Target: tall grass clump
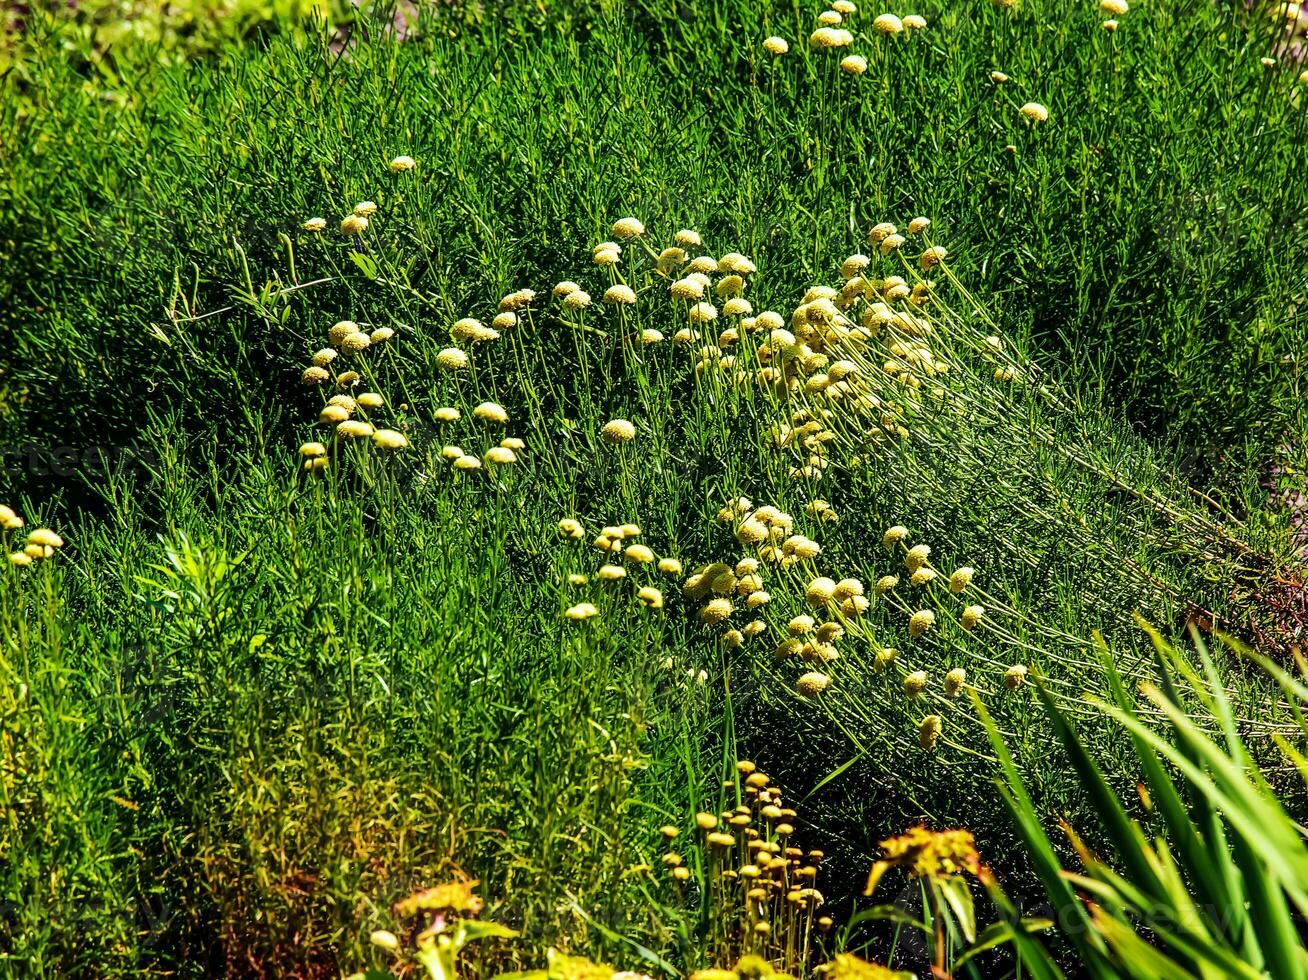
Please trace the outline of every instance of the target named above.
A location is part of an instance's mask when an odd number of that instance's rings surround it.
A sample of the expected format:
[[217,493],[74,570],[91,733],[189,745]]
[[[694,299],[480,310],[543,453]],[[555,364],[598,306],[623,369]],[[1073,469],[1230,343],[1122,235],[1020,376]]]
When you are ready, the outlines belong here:
[[[1302,428],[1302,182],[1289,179],[1302,138],[1302,85],[1273,54],[1282,23],[1236,5],[1118,8],[975,4],[919,12],[726,1],[690,10],[430,6],[413,19],[359,13],[345,32],[280,13],[242,42],[160,36],[106,47],[70,16],[32,10],[0,107],[7,167],[0,168],[0,316],[13,338],[0,384],[5,569],[0,572],[1,965],[17,976],[333,976],[361,971],[611,979],[617,967],[710,980],[875,979],[905,968],[978,976],[990,963],[1052,977],[1081,954],[1103,976],[1151,950],[1200,976],[1237,959],[1296,969],[1294,886],[1235,893],[1229,880],[1269,870],[1263,840],[1206,875],[1201,857],[1258,824],[1291,854],[1286,819],[1254,774],[1298,728],[1298,688],[1222,650],[1201,651],[1202,678],[1156,650],[1135,621],[1269,637],[1281,656],[1297,641],[1259,590],[1270,579],[1297,583],[1290,520],[1267,505],[1261,468],[1295,453]],[[1075,885],[1109,911],[1077,913],[1086,935],[1051,938],[1014,910],[1043,891],[1061,909],[1077,899],[1062,864],[1079,852],[1088,871]],[[1123,803],[1143,770],[1172,845],[1142,843]],[[914,909],[854,909],[869,864],[879,888],[907,869]],[[988,886],[1001,922],[981,921],[970,882]],[[1192,905],[1231,900],[1235,919],[1203,922]],[[1165,919],[1135,930],[1144,898],[1164,901]],[[1057,817],[1078,831],[1065,848],[1044,831]]]

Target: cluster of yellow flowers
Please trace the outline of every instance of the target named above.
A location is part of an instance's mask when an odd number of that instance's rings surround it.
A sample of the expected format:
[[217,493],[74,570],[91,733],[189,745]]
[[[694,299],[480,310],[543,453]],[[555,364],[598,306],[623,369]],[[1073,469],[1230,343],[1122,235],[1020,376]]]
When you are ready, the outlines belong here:
[[[839,67],[846,73],[857,76],[866,73],[868,66],[867,58],[859,54],[845,52],[860,39],[848,26],[855,23],[858,7],[852,0],[833,0],[829,7],[817,16],[818,25],[808,38],[809,47],[815,51],[836,51],[843,54]],[[889,12],[876,15],[871,22],[872,31],[883,36],[891,36],[924,30],[927,26],[927,20],[919,14],[911,14],[901,17]],[[790,51],[789,41],[779,36],[770,36],[763,41],[763,49],[774,56],[784,55]]]
[[[525,319],[530,320],[532,305],[537,295],[534,290],[524,288],[512,292],[501,298],[495,315],[488,326],[478,319],[467,316],[456,321],[450,330],[453,339],[471,345],[484,344],[499,340],[504,332],[517,326]],[[470,359],[468,353],[460,347],[452,346],[444,349],[437,354],[437,367],[448,373],[454,373],[469,367]]]
[[[326,397],[318,422],[333,429],[337,441],[369,441],[380,449],[394,452],[409,446],[408,438],[400,431],[375,425],[378,416],[386,409],[386,399],[376,391],[353,392],[364,383],[363,375],[355,367],[367,368],[361,358],[365,350],[389,342],[395,334],[390,327],[380,327],[367,331],[355,321],[341,320],[326,332],[329,345],[318,350],[312,357],[312,364],[302,373],[302,383],[319,388],[331,380],[337,393]],[[329,448],[317,440],[303,443],[299,449],[305,471],[320,473],[328,467]],[[334,375],[329,368],[342,354],[354,360],[354,366]]]
[[[505,437],[489,448],[480,456],[468,453],[459,445],[448,443],[441,448],[440,457],[450,463],[450,468],[457,472],[470,473],[483,470],[483,463],[491,467],[506,467],[517,463],[526,446],[525,441],[517,437]],[[500,404],[488,401],[481,403],[474,408],[472,414],[475,419],[489,427],[504,425],[509,421],[508,413]],[[462,417],[460,410],[452,406],[443,406],[433,413],[434,420],[443,425],[448,425],[459,421]]]
[[[377,211],[379,206],[374,202],[369,200],[357,203],[350,213],[342,218],[339,225],[342,235],[351,238],[358,236],[368,229],[370,220]],[[416,169],[417,163],[411,156],[401,155],[393,158],[389,164],[389,169],[395,173],[403,173]],[[305,220],[301,226],[303,230],[315,234],[323,233],[328,227],[327,218],[316,216]]]
[[[605,554],[607,560],[594,572],[594,579],[609,584],[632,580],[629,570],[656,568],[659,573],[668,576],[681,575],[682,569],[680,560],[669,556],[659,558],[651,548],[635,540],[641,536],[641,528],[633,523],[604,527],[592,540],[592,545]],[[635,596],[640,606],[650,610],[662,610],[664,605],[664,592],[654,584],[632,581]],[[559,520],[558,533],[566,540],[581,542],[589,535],[578,519],[569,517]],[[598,615],[600,610],[591,602],[580,602],[565,610],[565,618],[577,622],[583,622]],[[574,571],[567,577],[570,586],[581,587],[590,584],[592,576]]]
[[[820,914],[825,899],[815,885],[824,853],[795,846],[794,836],[797,811],[785,805],[780,788],[750,760],[737,762],[735,778],[725,781],[724,789],[738,789],[739,806],[717,813],[701,812],[694,815],[694,845],[700,849],[700,879],[677,847],[683,829],[670,825],[661,828],[669,849],[661,860],[678,890],[697,884],[717,930],[709,945],[713,957],[729,963],[739,956],[756,956],[794,970],[808,964],[815,929],[824,933],[832,927],[832,919]],[[716,976],[721,970],[698,973],[698,977]]]
[[[850,75],[861,76],[868,71],[868,58],[861,54],[846,52],[859,41],[860,37],[848,29],[855,22],[858,11],[857,5],[850,0],[833,0],[829,7],[817,16],[818,27],[809,35],[809,47],[815,51],[835,51],[841,53],[840,69]],[[872,31],[885,37],[926,30],[927,20],[919,14],[911,14],[901,17],[889,12],[875,16],[871,23]],[[763,41],[764,50],[775,57],[789,53],[790,43],[780,36],[770,36]]]
[[[8,559],[10,565],[17,567],[28,567],[41,560],[51,558],[57,549],[62,548],[65,543],[62,537],[49,528],[37,528],[27,534],[24,547],[9,554]],[[11,508],[5,505],[0,505],[0,532],[8,542],[8,532],[21,530],[25,525],[25,520]]]
[[964,829],[932,831],[923,826],[916,826],[904,833],[880,842],[885,856],[872,867],[864,894],[871,895],[886,871],[894,867],[905,867],[911,877],[942,880],[964,873],[979,875],[983,866],[972,833]]
[[[841,262],[841,286],[815,285],[808,289],[787,321],[771,312],[735,317],[719,335],[716,345],[699,348],[696,374],[719,380],[733,388],[756,387],[764,392],[777,417],[769,432],[770,444],[790,460],[789,477],[806,482],[822,480],[833,460],[833,449],[847,449],[845,463],[851,467],[911,435],[909,420],[942,409],[957,399],[948,377],[958,350],[942,339],[929,309],[936,284],[927,274],[946,270],[947,249],[927,241],[913,263],[903,252],[910,238],[925,236],[932,223],[926,216],[909,220],[905,235],[889,220],[876,224],[867,234],[870,256],[857,252]],[[964,351],[993,364],[994,381],[1008,384],[1027,379],[1034,369],[1020,368],[997,335]],[[877,275],[876,261],[892,265]]]
[[[841,659],[839,644],[852,640],[873,650],[870,666],[875,673],[901,672],[903,697],[911,701],[926,695],[932,683],[928,671],[905,664],[897,649],[879,643],[877,634],[892,628],[892,619],[899,619],[911,639],[922,639],[938,631],[941,616],[957,623],[963,633],[950,633],[946,647],[968,655],[963,637],[990,628],[986,606],[969,599],[976,590],[973,568],[964,565],[944,574],[931,563],[931,547],[925,544],[907,545],[908,529],[897,525],[884,532],[883,546],[901,552],[909,586],[923,590],[919,597],[902,591],[900,574],[881,574],[870,591],[859,576],[838,578],[820,573],[816,561],[822,553],[821,545],[796,531],[792,517],[772,506],[756,507],[744,497],[729,501],[717,514],[718,521],[733,528],[736,539],[750,554],[734,564],[719,561],[699,568],[685,582],[682,593],[699,606],[698,619],[705,624],[726,629],[721,641],[729,648],[741,647],[750,639],[778,637],[773,654],[777,663],[796,662],[804,667],[794,686],[803,697],[816,698],[833,688],[830,666]],[[930,714],[918,721],[917,738],[923,749],[934,749],[944,726],[940,715]],[[968,688],[967,668],[955,665],[944,674],[941,691],[951,702]],[[828,501],[817,499],[804,506],[808,517],[824,524],[838,520]],[[1028,667],[1015,663],[1004,670],[1003,688],[1012,691],[1024,684]],[[892,616],[868,618],[874,599]],[[763,580],[769,566],[777,568],[770,584]],[[741,605],[748,621],[735,623]],[[806,611],[794,614],[797,603]]]

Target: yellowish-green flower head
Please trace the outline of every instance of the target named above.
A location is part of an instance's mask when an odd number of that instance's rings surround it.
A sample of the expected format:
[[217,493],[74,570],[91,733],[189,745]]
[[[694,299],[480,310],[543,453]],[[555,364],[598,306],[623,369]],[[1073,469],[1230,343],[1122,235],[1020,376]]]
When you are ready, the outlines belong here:
[[704,624],[713,625],[724,621],[732,615],[733,609],[731,601],[724,597],[718,597],[709,601],[699,612],[699,618]]
[[391,171],[399,173],[413,170],[416,166],[416,161],[412,157],[405,155],[400,155],[393,158],[389,165]]
[[642,236],[645,232],[645,228],[642,222],[633,217],[624,217],[615,222],[612,227],[612,235],[618,239],[627,239]]
[[944,691],[947,696],[952,697],[956,697],[960,694],[964,687],[966,682],[966,670],[961,667],[956,667],[947,672],[944,678]]
[[832,599],[837,583],[829,577],[819,577],[810,581],[806,587],[805,595],[808,602],[813,606],[820,607],[827,605]]
[[534,290],[527,288],[523,288],[507,295],[500,302],[499,307],[500,311],[518,311],[528,306],[535,300],[536,294]]
[[796,682],[796,689],[804,697],[816,698],[831,687],[831,678],[826,674],[815,671],[804,673]]
[[328,339],[332,344],[337,344],[346,336],[353,333],[360,332],[361,328],[359,324],[353,321],[347,320],[342,320],[333,325],[327,332]]
[[381,449],[391,451],[397,451],[408,447],[409,443],[407,437],[399,431],[388,429],[379,429],[373,433],[372,437],[374,445]]
[[[719,281],[716,287],[716,291],[720,297],[733,297],[738,296],[744,291],[745,285],[744,279],[738,274],[733,273],[725,276]],[[720,264],[719,269],[723,268]]]
[[345,439],[359,439],[371,437],[374,433],[374,427],[369,423],[357,420],[348,420],[340,423],[336,426],[335,432],[338,438]]
[[704,291],[704,286],[698,279],[687,277],[674,281],[669,288],[669,292],[674,298],[687,301],[702,298]]
[[484,342],[498,339],[499,333],[495,330],[486,326],[474,318],[462,318],[453,325],[451,332],[456,339],[472,342]]
[[566,610],[564,615],[568,619],[575,622],[580,622],[588,620],[598,615],[598,610],[592,603],[579,603]]
[[909,632],[911,636],[918,637],[923,635],[935,625],[935,613],[930,610],[921,610],[911,615],[909,621]]
[[655,556],[652,550],[648,547],[642,544],[635,544],[627,547],[624,554],[625,559],[630,563],[639,564],[646,564],[654,562]]
[[850,32],[842,28],[827,26],[822,26],[813,32],[809,39],[810,47],[815,50],[829,50],[845,47],[852,43],[853,37]]
[[[883,257],[898,249],[904,245],[906,241],[905,236],[895,233],[886,236],[879,244],[879,249],[880,253]],[[906,287],[903,294],[907,295]]]
[[919,258],[919,262],[920,268],[924,271],[928,271],[943,262],[947,255],[947,250],[941,246],[932,246],[925,250]]
[[873,246],[878,246],[888,237],[896,233],[897,229],[893,223],[889,222],[882,222],[873,226],[868,235],[868,243]]
[[864,74],[867,70],[867,63],[866,59],[859,55],[848,55],[840,62],[840,66],[843,71],[851,75],[860,76]]
[[623,444],[631,442],[634,438],[636,433],[634,424],[628,420],[620,418],[615,418],[606,423],[601,430],[601,435],[604,440],[612,444]]
[[692,322],[701,323],[711,322],[717,318],[718,312],[716,308],[711,303],[705,302],[700,302],[693,305],[689,311],[689,317]]
[[607,289],[603,298],[605,303],[612,305],[620,305],[627,306],[634,305],[636,301],[636,294],[629,286],[622,284],[615,284]]
[[371,338],[369,334],[360,331],[347,334],[340,340],[340,349],[347,354],[356,354],[371,346]]
[[1034,102],[1026,102],[1019,110],[1022,116],[1028,120],[1033,124],[1038,124],[1046,122],[1049,117],[1049,111],[1044,105]]
[[778,56],[786,54],[789,50],[789,43],[784,39],[777,36],[770,36],[763,43],[764,50],[773,55]]
[[442,371],[453,372],[466,368],[468,364],[468,355],[460,349],[451,347],[443,350],[437,355],[437,365]]
[[893,35],[901,33],[904,29],[904,25],[901,19],[896,15],[889,13],[884,13],[877,16],[873,22],[873,29],[882,34]]
[[348,236],[359,235],[367,229],[368,225],[368,220],[366,217],[354,214],[350,214],[343,218],[340,224],[340,229],[342,234]]
[[964,609],[961,617],[961,621],[964,628],[969,631],[974,630],[984,617],[985,613],[984,607],[980,605],[970,605]]
[[503,407],[493,402],[483,402],[476,407],[473,412],[474,417],[489,423],[502,424],[507,422],[508,418],[507,413]]
[[55,549],[63,547],[65,543],[62,537],[49,528],[38,528],[29,533],[27,540],[28,544],[46,548]]
[[325,230],[327,226],[327,222],[325,218],[321,217],[312,217],[304,222],[302,226],[305,231],[315,233],[319,233]]
[[930,546],[923,544],[919,544],[908,550],[905,556],[905,564],[908,571],[914,572],[926,564],[931,552]]

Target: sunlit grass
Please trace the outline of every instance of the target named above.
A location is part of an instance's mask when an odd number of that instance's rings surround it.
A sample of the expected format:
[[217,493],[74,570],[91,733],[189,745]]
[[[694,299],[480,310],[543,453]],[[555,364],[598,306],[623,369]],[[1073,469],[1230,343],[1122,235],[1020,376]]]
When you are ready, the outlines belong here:
[[[1172,632],[1191,619],[1242,630],[1248,611],[1231,597],[1286,567],[1292,552],[1285,516],[1267,508],[1259,476],[1273,453],[1301,454],[1305,183],[1297,177],[1305,92],[1289,63],[1265,67],[1273,20],[1233,5],[1134,5],[1109,32],[1096,6],[957,4],[849,12],[819,25],[817,5],[718,3],[686,9],[430,11],[402,42],[380,28],[343,37],[274,18],[261,36],[172,59],[143,43],[91,49],[60,20],[33,14],[21,67],[4,78],[0,315],[11,336],[0,400],[13,459],[0,490],[31,528],[9,530],[5,550],[26,556],[0,573],[1,969],[20,976],[199,974],[337,975],[381,963],[369,933],[399,929],[394,903],[438,881],[479,879],[485,918],[522,934],[463,953],[466,969],[534,968],[570,953],[652,973],[730,966],[755,953],[798,975],[843,946],[890,960],[884,934],[840,928],[883,841],[917,821],[965,825],[1021,891],[1034,880],[991,782],[1001,769],[968,692],[982,697],[1044,814],[1085,818],[1094,810],[1049,733],[1031,682],[1037,675],[1129,793],[1129,747],[1081,698],[1108,693],[1092,632],[1106,634],[1123,678],[1155,676],[1138,612]],[[804,821],[793,829],[822,859],[828,923],[721,888],[726,868],[688,814],[777,826],[741,758],[757,759]],[[1257,754],[1287,719],[1273,686],[1235,661],[1214,668]],[[661,826],[686,835],[676,862]]]

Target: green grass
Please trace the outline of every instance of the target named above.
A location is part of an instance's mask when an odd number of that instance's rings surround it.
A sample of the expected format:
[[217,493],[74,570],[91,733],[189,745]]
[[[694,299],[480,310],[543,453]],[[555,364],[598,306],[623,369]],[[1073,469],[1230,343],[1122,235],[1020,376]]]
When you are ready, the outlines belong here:
[[[549,946],[652,972],[659,958],[684,971],[715,960],[692,896],[680,896],[659,866],[659,827],[732,802],[720,786],[736,757],[754,758],[805,806],[805,841],[827,849],[830,905],[847,912],[881,840],[917,820],[966,824],[1018,893],[1037,884],[989,778],[999,772],[969,701],[940,693],[944,671],[964,665],[1005,735],[1041,812],[1085,816],[1092,804],[1047,731],[1030,687],[1002,691],[1010,663],[1042,671],[1074,715],[1082,692],[1110,694],[1088,637],[1106,632],[1123,676],[1151,677],[1150,647],[1132,613],[1177,630],[1197,609],[1239,631],[1264,612],[1231,600],[1292,563],[1286,515],[1268,508],[1259,477],[1283,442],[1302,453],[1306,185],[1297,171],[1305,92],[1289,67],[1263,68],[1271,19],[1227,4],[1139,5],[1108,35],[1094,7],[923,4],[926,32],[858,39],[870,70],[855,78],[806,43],[818,5],[719,3],[431,11],[405,41],[357,26],[343,50],[323,28],[274,16],[245,40],[98,42],[79,25],[37,15],[5,81],[0,189],[0,317],[10,337],[0,396],[6,464],[0,498],[70,541],[56,559],[1,574],[4,834],[0,834],[0,969],[11,975],[333,975],[383,963],[366,934],[394,924],[389,905],[417,888],[464,874],[481,880],[489,917],[525,931],[519,943],[488,945],[479,969],[540,964]],[[880,367],[909,336],[890,326],[864,350],[844,337],[830,355],[859,359],[866,392],[892,401],[909,438],[884,437],[846,401],[731,382],[765,338],[742,333],[728,368],[695,368],[726,314],[693,346],[670,343],[687,318],[641,242],[628,241],[619,267],[593,266],[589,252],[625,214],[640,216],[655,254],[683,227],[699,229],[708,255],[743,252],[758,266],[745,294],[756,309],[790,315],[813,284],[840,285],[844,257],[867,250],[870,276],[913,275],[924,238],[883,259],[866,242],[874,223],[926,215],[949,256],[924,315],[949,371],[910,397]],[[740,494],[785,510],[823,549],[817,560],[762,568],[767,634],[734,649],[706,625],[676,578],[636,563],[612,586],[593,579],[604,558],[588,542],[604,526],[635,522],[652,551],[697,567],[750,555],[715,515]],[[903,585],[846,626],[829,694],[795,695],[796,666],[771,655],[815,575],[873,581],[903,565],[879,540],[889,525],[905,524],[942,573],[973,565],[988,621],[967,634],[947,587]],[[295,447],[313,437],[324,394],[298,377],[340,319],[396,331],[357,358],[365,386],[386,396],[372,421],[405,432],[412,448],[394,455],[342,442],[319,478],[303,472]],[[503,294],[534,288],[533,311],[452,376],[437,365],[460,316],[490,321]],[[1283,717],[1260,673],[1226,661],[1218,668],[1256,754]],[[822,480],[796,472],[813,453],[772,444],[798,408],[829,409]],[[1135,785],[1130,743],[1093,718],[1083,728],[1119,794]],[[479,456],[506,435],[526,441],[517,464],[460,475],[439,454],[450,443]],[[578,317],[549,297],[559,279],[580,281],[596,304]],[[361,200],[379,205],[357,248],[335,226]],[[639,293],[630,312],[599,302],[617,275]],[[614,417],[634,421],[636,440],[612,447],[599,430]],[[918,724],[929,711],[945,722],[934,752],[918,747]],[[899,694],[905,673],[930,673],[925,701]],[[906,614],[933,608],[939,628],[911,637]],[[472,417],[487,399],[508,410],[502,431]],[[1016,111],[1029,99],[1048,105],[1050,121],[1033,128]],[[769,33],[788,37],[792,53],[776,60],[760,48]],[[634,586],[660,587],[666,608],[644,609]],[[832,525],[804,512],[820,496],[840,515]],[[562,517],[585,524],[585,541],[559,540]],[[600,614],[582,625],[562,614],[584,600]],[[670,339],[645,348],[631,340],[644,327]],[[419,161],[410,174],[387,171],[401,152]],[[882,674],[874,657],[888,645],[901,656]]]

